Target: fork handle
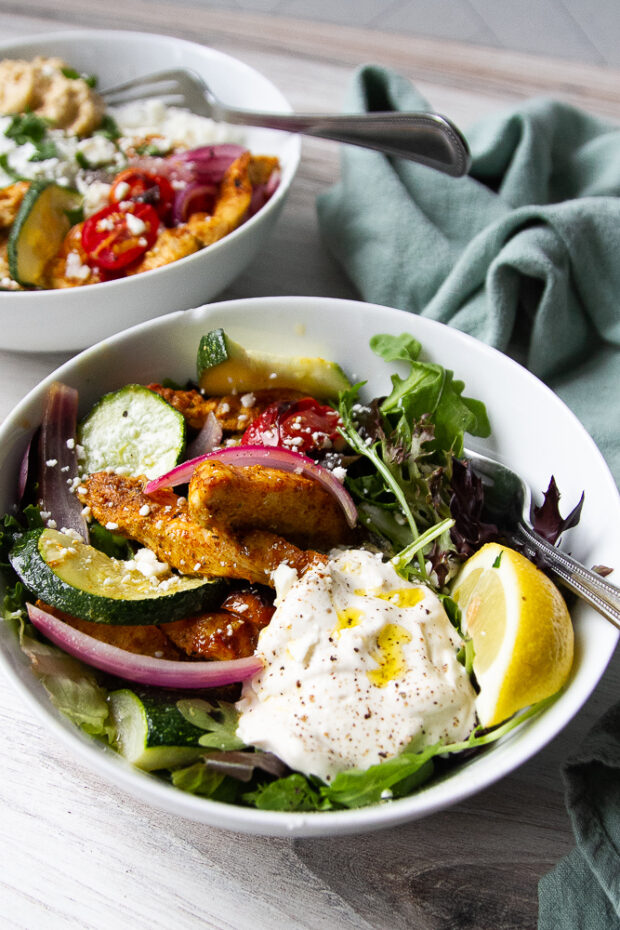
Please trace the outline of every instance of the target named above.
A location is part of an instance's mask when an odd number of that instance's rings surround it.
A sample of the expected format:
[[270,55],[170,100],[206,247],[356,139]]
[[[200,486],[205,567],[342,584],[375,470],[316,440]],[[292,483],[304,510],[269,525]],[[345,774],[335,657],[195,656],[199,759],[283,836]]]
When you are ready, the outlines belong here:
[[215,104],[213,118],[240,125],[254,126],[296,133],[369,148],[390,155],[412,160],[455,177],[460,177],[467,173],[470,159],[467,143],[455,125],[445,117],[432,113],[412,113],[392,112],[348,115],[290,114],[271,114],[235,109]]
[[517,536],[541,557],[545,566],[550,570],[573,592],[588,603],[616,627],[620,630],[620,588],[586,567],[570,556],[554,547],[523,523],[518,523]]

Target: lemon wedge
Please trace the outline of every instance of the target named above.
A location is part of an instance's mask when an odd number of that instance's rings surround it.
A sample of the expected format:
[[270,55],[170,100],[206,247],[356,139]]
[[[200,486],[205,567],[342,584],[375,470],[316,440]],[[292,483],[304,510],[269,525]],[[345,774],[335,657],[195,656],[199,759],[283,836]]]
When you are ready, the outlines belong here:
[[521,709],[552,695],[565,684],[572,666],[574,643],[571,619],[562,595],[552,581],[521,554],[507,547],[490,542],[484,546],[465,563],[455,581],[452,596],[462,610],[462,629],[472,637],[475,654],[473,667],[480,689],[476,704],[479,720],[484,727],[497,725]]

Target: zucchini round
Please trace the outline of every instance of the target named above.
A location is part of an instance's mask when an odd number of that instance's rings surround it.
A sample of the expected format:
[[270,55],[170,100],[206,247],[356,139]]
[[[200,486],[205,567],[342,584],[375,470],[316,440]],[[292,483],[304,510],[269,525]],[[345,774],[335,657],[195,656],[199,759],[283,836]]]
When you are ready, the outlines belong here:
[[24,287],[45,287],[45,272],[49,263],[58,253],[65,237],[72,225],[68,214],[79,209],[82,203],[82,197],[77,191],[57,184],[47,179],[39,179],[31,183],[23,199],[9,235],[7,253],[10,276]]
[[122,625],[148,625],[184,619],[219,606],[227,588],[226,580],[191,576],[172,575],[157,584],[126,562],[112,558],[88,545],[53,529],[41,528],[24,533],[14,544],[9,557],[12,566],[26,588],[43,602],[74,617],[94,622]]
[[185,450],[186,428],[184,416],[158,394],[141,385],[129,384],[117,391],[106,394],[97,403],[79,426],[78,440],[84,451],[84,458],[80,464],[81,472],[88,474],[105,470],[115,470],[134,476],[145,476],[150,479],[156,478],[170,470],[179,462]]

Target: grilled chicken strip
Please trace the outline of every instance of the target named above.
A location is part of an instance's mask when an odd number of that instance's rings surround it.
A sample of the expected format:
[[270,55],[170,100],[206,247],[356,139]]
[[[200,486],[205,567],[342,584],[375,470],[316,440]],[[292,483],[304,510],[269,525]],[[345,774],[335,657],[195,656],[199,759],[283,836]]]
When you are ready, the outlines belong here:
[[178,496],[170,489],[162,489],[150,495],[144,494],[145,479],[99,471],[85,479],[77,492],[82,503],[88,505],[95,519],[127,537],[138,541],[155,552],[160,560],[187,574],[244,579],[253,583],[272,585],[271,573],[284,560],[301,575],[312,565],[326,562],[326,556],[312,551],[304,551],[273,533],[257,530],[237,535],[223,528],[211,529],[199,525],[191,517],[186,499]]
[[190,656],[216,660],[227,660],[245,657],[254,654],[260,630],[268,624],[274,611],[274,607],[266,602],[262,596],[253,590],[232,592],[223,602],[219,611],[162,625],[161,628],[174,644]]
[[265,409],[273,403],[298,399],[304,396],[302,393],[291,389],[277,388],[258,390],[248,394],[235,395],[231,394],[218,397],[204,397],[198,390],[179,390],[162,386],[156,383],[152,383],[146,386],[161,396],[183,415],[188,425],[195,429],[202,429],[209,413],[213,413],[223,430],[227,432],[243,432],[252,420],[263,413]]
[[326,549],[345,542],[350,538],[350,532],[341,508],[331,494],[316,481],[303,475],[258,465],[243,467],[225,464],[216,460],[207,460],[196,467],[190,482],[188,498],[190,516],[204,527],[231,529],[236,532],[252,528],[266,530],[283,536],[303,548],[318,546]]

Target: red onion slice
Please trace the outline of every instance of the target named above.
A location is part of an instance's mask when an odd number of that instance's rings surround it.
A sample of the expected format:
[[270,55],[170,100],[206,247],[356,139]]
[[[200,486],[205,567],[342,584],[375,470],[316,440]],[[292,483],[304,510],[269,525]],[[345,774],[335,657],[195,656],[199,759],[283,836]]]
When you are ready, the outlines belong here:
[[172,212],[173,221],[177,224],[186,222],[192,213],[200,212],[212,214],[218,191],[218,186],[214,183],[192,182],[176,192]]
[[187,451],[191,458],[199,457],[205,454],[212,452],[221,442],[223,434],[223,430],[221,425],[215,416],[212,411],[210,411],[201,430],[187,447]]
[[28,444],[21,461],[18,479],[18,495],[17,502],[19,506],[23,499],[26,489],[30,472],[30,462],[33,446],[33,440],[31,439]]
[[183,689],[212,688],[243,681],[252,677],[263,668],[262,658],[255,656],[228,661],[186,662],[169,660],[135,654],[103,642],[79,631],[47,612],[31,604],[26,604],[31,623],[53,643],[69,654],[98,669],[134,682],[150,685]]
[[39,495],[42,513],[48,513],[55,522],[58,529],[70,529],[76,531],[87,542],[89,537],[87,525],[82,512],[82,506],[72,490],[72,483],[78,475],[76,444],[78,391],[60,382],[53,382],[48,393],[41,428],[39,444]]
[[172,165],[181,164],[190,168],[196,181],[219,183],[223,178],[230,165],[246,151],[244,147],[234,144],[217,144],[219,145],[204,146],[172,155],[168,160]]
[[188,482],[197,466],[206,459],[214,459],[227,464],[242,466],[261,465],[267,467],[300,474],[314,479],[333,495],[343,510],[349,526],[354,527],[357,521],[357,511],[352,498],[333,474],[306,456],[281,447],[247,446],[232,446],[224,449],[208,453],[189,460],[176,467],[167,473],[147,483],[143,491],[148,494],[164,487],[171,487]]
[[281,174],[279,170],[274,170],[266,183],[257,185],[253,190],[250,206],[248,212],[249,216],[252,216],[268,202],[278,188],[281,178]]

